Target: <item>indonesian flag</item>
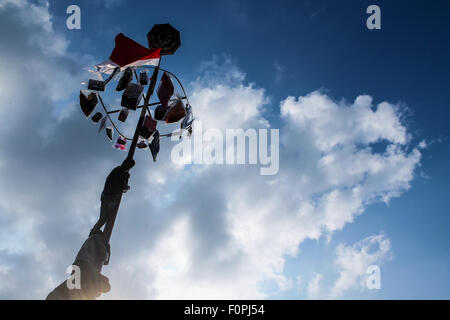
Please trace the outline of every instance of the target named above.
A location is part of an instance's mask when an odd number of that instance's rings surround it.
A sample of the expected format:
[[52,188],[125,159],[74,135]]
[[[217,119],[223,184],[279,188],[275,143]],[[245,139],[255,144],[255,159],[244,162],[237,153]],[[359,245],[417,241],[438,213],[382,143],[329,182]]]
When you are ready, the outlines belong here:
[[161,48],[153,49],[149,49],[120,33],[115,37],[115,47],[108,60],[105,61],[95,66],[96,70],[102,73],[111,74],[116,67],[126,68],[132,66],[157,65],[159,61]]

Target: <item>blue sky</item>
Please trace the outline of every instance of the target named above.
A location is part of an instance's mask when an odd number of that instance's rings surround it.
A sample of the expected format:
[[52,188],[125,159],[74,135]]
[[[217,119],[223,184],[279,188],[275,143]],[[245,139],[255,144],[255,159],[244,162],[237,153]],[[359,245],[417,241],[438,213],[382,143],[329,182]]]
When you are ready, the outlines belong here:
[[[60,72],[69,72],[65,89],[73,94],[53,98],[51,110],[66,111],[74,119],[56,125],[65,125],[68,142],[93,136],[96,131],[76,111],[78,87],[70,87],[84,76],[81,69],[107,59],[114,45],[114,36],[120,32],[145,45],[146,34],[154,23],[170,23],[181,32],[182,45],[174,56],[163,57],[162,66],[176,73],[186,84],[206,119],[228,106],[210,107],[212,111],[205,111],[204,100],[208,101],[204,88],[221,91],[205,82],[207,72],[229,90],[224,92],[242,94],[237,86],[225,82],[227,71],[234,68],[245,76],[245,80],[233,79],[249,91],[250,102],[264,107],[249,121],[235,120],[243,126],[250,127],[263,118],[281,132],[295,131],[295,122],[314,127],[319,120],[296,122],[288,117],[296,114],[289,108],[305,108],[316,100],[297,101],[288,106],[287,97],[306,97],[315,91],[319,100],[334,104],[339,111],[349,107],[359,95],[371,95],[373,108],[386,100],[396,112],[395,118],[406,131],[406,142],[399,142],[397,135],[366,144],[355,138],[354,148],[371,147],[371,155],[382,154],[388,145],[399,146],[404,160],[395,171],[412,166],[399,185],[391,186],[388,178],[373,178],[379,192],[376,196],[393,192],[388,203],[368,200],[349,211],[353,217],[334,229],[324,222],[317,237],[300,228],[293,231],[305,234],[287,246],[289,239],[274,239],[276,254],[252,255],[254,249],[248,239],[239,238],[235,229],[215,226],[235,218],[235,213],[217,209],[217,202],[233,202],[235,195],[226,188],[208,188],[216,179],[224,179],[223,185],[233,185],[233,176],[239,177],[239,171],[230,173],[227,168],[200,174],[195,166],[176,172],[183,185],[206,191],[197,201],[205,201],[205,215],[194,205],[186,215],[168,214],[163,210],[179,210],[183,200],[193,198],[169,187],[179,180],[170,181],[156,188],[165,196],[168,191],[175,204],[156,210],[154,222],[143,212],[144,204],[123,205],[122,228],[117,230],[116,243],[111,243],[118,260],[110,262],[113,269],[109,274],[115,294],[109,297],[174,298],[165,281],[169,276],[147,260],[167,258],[174,270],[181,270],[183,284],[199,282],[202,275],[184,269],[185,263],[196,265],[193,260],[209,263],[213,270],[204,279],[210,279],[192,291],[192,297],[261,297],[282,299],[329,298],[351,299],[450,299],[449,134],[450,4],[447,1],[50,1],[46,10],[45,2],[34,3],[48,13],[53,35],[66,46],[54,64],[62,66],[48,71],[48,75],[60,82]],[[89,196],[83,209],[74,209],[76,218],[55,217],[48,226],[44,205],[39,209],[41,220],[22,216],[21,207],[12,202],[0,205],[6,223],[2,231],[23,230],[6,240],[0,249],[6,270],[20,261],[39,261],[40,258],[63,252],[68,265],[84,235],[79,228],[88,228],[96,213],[82,211],[97,203],[96,196]],[[93,185],[85,190],[100,193],[104,174],[121,159],[100,136],[90,140],[86,150],[64,146],[64,138],[33,153],[22,150],[33,163],[50,171],[52,167],[71,181],[70,172],[76,173],[83,164],[95,171],[90,177],[81,173],[68,189],[73,194],[84,194],[81,190],[88,180]],[[351,271],[335,264],[340,244],[343,248],[358,250],[372,239],[380,245],[389,243],[388,251],[380,249],[372,256],[375,264],[381,264],[381,290],[368,290],[359,284],[364,275],[358,274],[348,285],[337,284],[339,276]],[[148,252],[140,246],[135,256],[122,252],[142,241],[138,234],[161,229],[161,234],[147,235],[145,240],[176,248],[187,239],[171,240],[171,232],[179,232],[194,243],[211,241],[211,248],[199,243],[187,247],[195,253],[178,255],[176,250],[157,245]],[[14,247],[24,229],[14,226],[16,221],[27,221],[41,230],[34,236],[46,248],[38,257],[26,250]],[[275,211],[301,208],[301,203],[286,203],[290,195],[284,188],[297,188],[289,178],[279,186],[280,194],[268,199],[265,205]],[[245,250],[239,253],[240,266],[233,269],[238,262],[230,261],[224,266],[217,262],[208,250],[212,248],[218,252],[237,249],[229,244],[237,241]],[[296,153],[286,146],[280,156],[280,177],[297,175],[294,164]],[[366,7],[376,3],[381,8],[381,30],[368,30],[366,27]],[[81,7],[81,30],[69,30],[66,27],[66,8],[73,3]],[[63,262],[54,262],[45,270],[47,286],[64,276]],[[9,278],[10,288],[0,292],[2,298],[15,298],[24,296],[14,289],[24,285]],[[347,182],[317,187],[321,191],[313,197],[325,197],[330,189],[345,193]],[[40,199],[30,200],[44,202],[54,192],[51,184],[59,179],[56,173],[39,193]],[[259,275],[246,283],[247,273],[237,274],[260,262],[266,267],[254,273]],[[49,37],[49,32],[38,28],[24,29],[30,39]],[[60,245],[49,244],[61,235],[61,223],[70,223],[68,237]],[[136,187],[156,179],[140,167]],[[302,144],[295,140],[296,133],[286,133],[287,144],[299,144],[300,159],[310,159],[302,154]],[[23,10],[21,17],[32,11],[25,0],[19,9],[8,4],[0,10]],[[141,283],[140,276],[149,272],[145,279],[150,283],[139,287],[127,287],[126,283]],[[172,175],[170,165],[156,164],[162,175]],[[36,298],[48,288],[37,280],[35,286],[41,287],[29,298]],[[64,147],[65,156],[44,157]],[[42,59],[50,64],[52,56],[43,50]],[[321,132],[311,144],[334,132]],[[350,167],[356,151],[345,156]],[[11,35],[3,31],[3,40],[15,41]],[[133,257],[139,261],[135,269],[128,264]],[[420,152],[420,160],[412,161],[414,150]],[[143,226],[133,226],[136,222],[124,218],[131,215]],[[8,58],[12,53],[0,50],[0,57]],[[33,63],[25,72],[41,70]],[[250,189],[244,198],[257,199]],[[145,195],[137,195],[129,200],[139,202]],[[252,210],[242,218],[252,222]],[[35,172],[22,173],[26,178],[35,177]],[[224,288],[224,296],[211,294]],[[314,285],[314,278],[319,275],[320,284]],[[77,135],[80,125],[84,130],[81,137]],[[304,176],[315,179],[317,175],[305,173]],[[272,245],[269,235],[263,244]],[[16,24],[27,26],[26,18]],[[54,238],[42,236],[44,233],[55,234]],[[419,149],[419,143],[425,141],[427,146]],[[60,212],[58,205],[48,210]],[[236,207],[250,208],[245,202]],[[236,286],[221,283],[236,281]],[[314,199],[298,191],[305,199]],[[148,161],[140,155],[137,161]],[[296,247],[298,252],[286,254]],[[122,281],[113,280],[122,274]],[[263,207],[255,205],[255,212]],[[31,20],[38,26],[39,19]]]

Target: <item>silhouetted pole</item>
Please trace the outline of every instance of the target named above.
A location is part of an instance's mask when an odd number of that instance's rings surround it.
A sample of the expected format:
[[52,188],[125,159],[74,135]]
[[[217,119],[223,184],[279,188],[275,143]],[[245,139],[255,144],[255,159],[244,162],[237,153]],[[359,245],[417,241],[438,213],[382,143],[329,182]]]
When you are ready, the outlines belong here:
[[[143,107],[142,107],[140,115],[135,131],[132,142],[130,146],[128,154],[126,159],[133,159],[137,143],[139,136],[139,132],[144,120],[150,99],[153,94],[156,84],[158,76],[161,59],[163,57],[160,57],[158,64],[154,70],[151,78],[151,82],[146,95]],[[112,232],[114,226],[115,220],[117,214],[117,210],[112,217],[110,217],[107,222],[104,229],[104,236],[107,243],[109,243]]]

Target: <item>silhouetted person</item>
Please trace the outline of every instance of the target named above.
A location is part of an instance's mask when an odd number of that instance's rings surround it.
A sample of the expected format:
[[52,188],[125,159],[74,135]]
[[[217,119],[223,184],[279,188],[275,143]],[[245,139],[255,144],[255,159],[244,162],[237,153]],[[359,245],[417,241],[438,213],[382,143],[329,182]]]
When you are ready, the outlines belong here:
[[[127,158],[121,165],[113,169],[107,178],[105,184],[101,197],[101,202],[100,217],[90,233],[88,238],[84,243],[77,255],[73,264],[80,268],[80,288],[69,288],[66,280],[57,287],[47,296],[47,300],[91,300],[110,290],[109,279],[100,273],[103,265],[108,263],[110,255],[110,248],[108,243],[101,228],[105,225],[109,218],[117,213],[123,193],[129,190],[128,181],[130,176],[129,171],[135,164],[134,160]],[[74,276],[75,270],[72,274]]]
[[[79,266],[79,287],[69,285],[67,280],[63,282],[57,287],[47,296],[46,300],[94,300],[102,294],[110,291],[109,279],[100,273],[103,264],[109,259],[108,248],[109,247],[101,231],[100,232],[89,236],[80,249],[72,265]],[[71,275],[75,277],[75,270]]]
[[134,160],[127,158],[121,165],[113,169],[107,178],[105,184],[101,197],[101,201],[100,218],[91,230],[91,234],[98,233],[106,223],[110,217],[114,215],[118,210],[123,193],[127,192],[130,188],[128,185],[128,181],[130,176],[129,171],[135,164]]

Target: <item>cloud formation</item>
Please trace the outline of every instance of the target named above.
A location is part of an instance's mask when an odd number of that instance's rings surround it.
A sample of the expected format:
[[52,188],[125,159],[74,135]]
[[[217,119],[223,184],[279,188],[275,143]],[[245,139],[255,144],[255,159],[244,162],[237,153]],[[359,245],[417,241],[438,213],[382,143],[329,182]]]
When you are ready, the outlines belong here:
[[[373,203],[399,196],[409,188],[422,154],[419,149],[409,144],[407,128],[400,121],[401,107],[385,102],[374,105],[371,96],[361,94],[353,103],[337,102],[322,92],[316,91],[304,96],[287,98],[280,102],[280,172],[273,176],[261,176],[257,167],[216,165],[204,166],[174,166],[169,159],[172,142],[163,140],[158,161],[153,165],[147,152],[138,154],[130,182],[133,189],[124,197],[113,235],[111,264],[103,270],[111,278],[112,292],[104,298],[265,298],[275,294],[265,284],[274,283],[280,291],[292,287],[294,280],[284,272],[285,258],[296,255],[304,239],[318,239],[340,230]],[[0,67],[6,71],[1,76],[1,99],[8,102],[0,111],[2,136],[8,138],[0,153],[0,268],[0,298],[42,298],[65,276],[65,272],[97,217],[101,190],[108,171],[122,160],[123,154],[113,150],[77,110],[76,93],[85,74],[79,72],[91,62],[88,57],[67,52],[68,40],[53,29],[48,7],[32,5],[24,1],[14,3],[2,1],[0,5],[0,24],[8,25],[13,34],[1,34],[11,45],[0,48]],[[195,115],[208,128],[265,128],[273,126],[262,114],[272,100],[264,89],[245,81],[245,73],[228,60],[224,62],[214,60],[205,64],[199,77],[188,86]],[[374,151],[375,143],[384,143],[384,151]],[[335,293],[345,289],[345,285],[337,283]],[[12,83],[23,83],[27,90],[14,87]],[[13,73],[6,65],[18,65]]]
[[[340,243],[335,250],[335,254],[334,267],[338,274],[331,286],[322,285],[323,274],[315,272],[307,285],[306,292],[308,299],[335,299],[342,298],[344,294],[351,290],[359,289],[359,291],[369,290],[368,285],[369,276],[374,274],[372,268],[376,267],[379,271],[382,265],[392,257],[391,246],[391,242],[384,233],[379,234],[367,237],[351,245]],[[380,287],[381,289],[381,270],[379,273]]]
[[339,276],[331,289],[329,297],[332,298],[336,298],[340,296],[346,291],[353,288],[367,288],[367,271],[370,265],[374,265],[381,266],[386,260],[390,258],[391,248],[391,241],[383,234],[379,234],[373,236],[367,237],[351,246],[347,246],[344,244],[340,244],[336,250],[337,257],[335,262],[339,271]]
[[323,275],[318,273],[315,273],[311,280],[309,281],[307,289],[307,295],[309,299],[319,299],[320,295],[320,282],[323,277]]

